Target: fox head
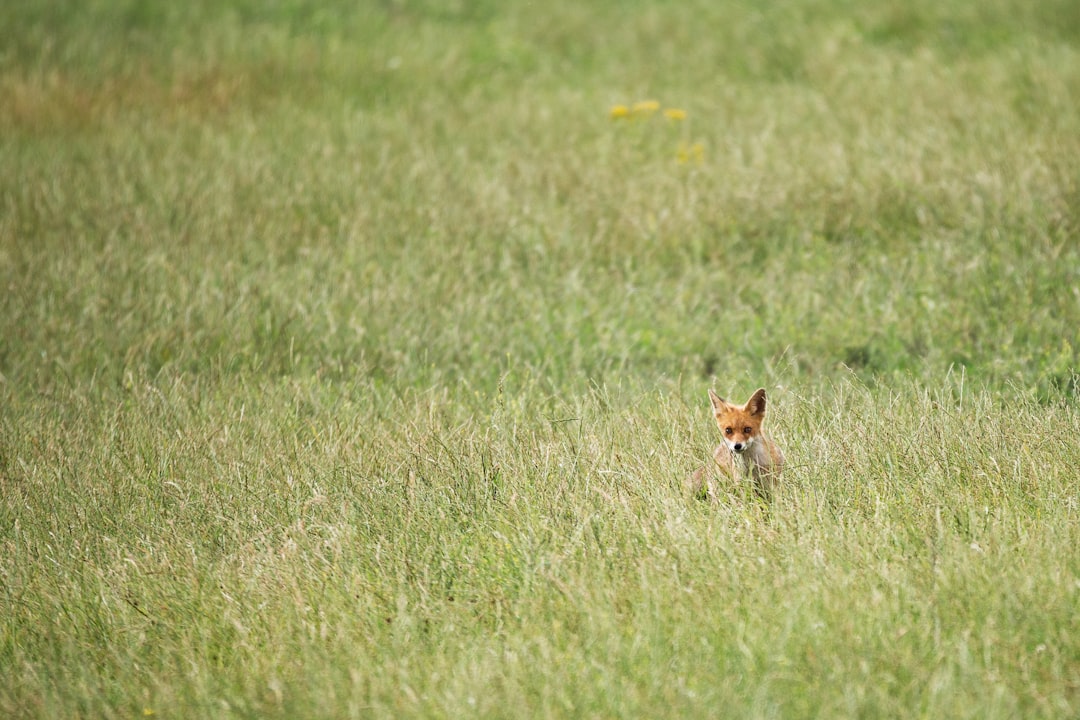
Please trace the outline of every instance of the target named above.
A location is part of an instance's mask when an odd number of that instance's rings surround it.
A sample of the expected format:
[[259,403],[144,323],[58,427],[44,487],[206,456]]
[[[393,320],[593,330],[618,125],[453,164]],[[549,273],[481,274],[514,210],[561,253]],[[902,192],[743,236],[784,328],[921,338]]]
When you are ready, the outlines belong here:
[[759,438],[766,410],[766,396],[764,388],[757,390],[743,406],[734,405],[720,397],[710,388],[709,394],[716,420],[728,449],[735,454],[740,454],[750,449]]

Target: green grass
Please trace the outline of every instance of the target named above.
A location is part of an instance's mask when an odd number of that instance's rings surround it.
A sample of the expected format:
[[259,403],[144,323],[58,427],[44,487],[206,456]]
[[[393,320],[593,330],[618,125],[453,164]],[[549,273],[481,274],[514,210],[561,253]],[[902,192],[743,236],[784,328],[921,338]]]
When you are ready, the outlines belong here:
[[[1080,714],[1080,508],[1076,488],[1080,454],[1080,15],[1072,2],[759,3],[175,2],[6,3],[0,11],[0,715],[19,717],[1068,717]],[[740,399],[762,384],[770,390],[769,426],[790,460],[780,493],[768,505],[741,493],[711,504],[684,497],[681,483],[717,442],[705,389]],[[610,108],[645,100],[686,111],[682,122],[654,114],[613,119]]]

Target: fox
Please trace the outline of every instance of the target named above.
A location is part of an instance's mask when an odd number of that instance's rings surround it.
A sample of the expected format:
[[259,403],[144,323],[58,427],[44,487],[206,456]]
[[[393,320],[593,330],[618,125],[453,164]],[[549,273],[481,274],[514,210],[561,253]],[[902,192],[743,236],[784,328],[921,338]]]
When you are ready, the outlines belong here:
[[[761,429],[766,413],[766,390],[760,387],[743,406],[730,403],[709,389],[708,393],[715,418],[723,438],[723,443],[715,449],[713,456],[714,463],[719,470],[731,480],[736,481],[750,476],[755,493],[766,498],[771,497],[783,468],[785,460],[782,451]],[[696,470],[687,480],[688,489],[695,496],[715,497],[716,490],[707,466]]]

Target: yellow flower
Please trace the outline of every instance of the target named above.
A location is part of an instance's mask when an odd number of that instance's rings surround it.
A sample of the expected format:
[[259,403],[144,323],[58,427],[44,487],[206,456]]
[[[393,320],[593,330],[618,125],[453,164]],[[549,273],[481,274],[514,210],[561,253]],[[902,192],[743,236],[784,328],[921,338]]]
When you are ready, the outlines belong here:
[[610,108],[610,117],[613,119],[622,119],[627,118],[630,114],[630,110],[626,105],[616,104]]
[[666,108],[663,112],[664,116],[670,120],[675,121],[681,121],[686,119],[687,115],[686,111],[678,108]]
[[640,101],[634,104],[632,110],[635,116],[636,115],[648,116],[660,109],[660,102],[653,100],[647,100],[645,101]]
[[684,142],[680,142],[676,151],[676,159],[681,164],[692,162],[699,165],[703,163],[704,159],[704,144],[700,142],[689,144]]

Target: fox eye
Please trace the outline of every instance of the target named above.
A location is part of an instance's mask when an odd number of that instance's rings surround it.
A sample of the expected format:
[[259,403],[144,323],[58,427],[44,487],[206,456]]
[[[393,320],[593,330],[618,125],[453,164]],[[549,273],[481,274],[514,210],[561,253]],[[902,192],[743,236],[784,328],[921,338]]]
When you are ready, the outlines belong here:
[[744,434],[749,435],[752,433],[752,428],[748,426],[747,426],[742,430],[744,430]]
[[726,427],[724,431],[726,436],[727,435],[732,435],[733,433],[733,428],[731,427]]

